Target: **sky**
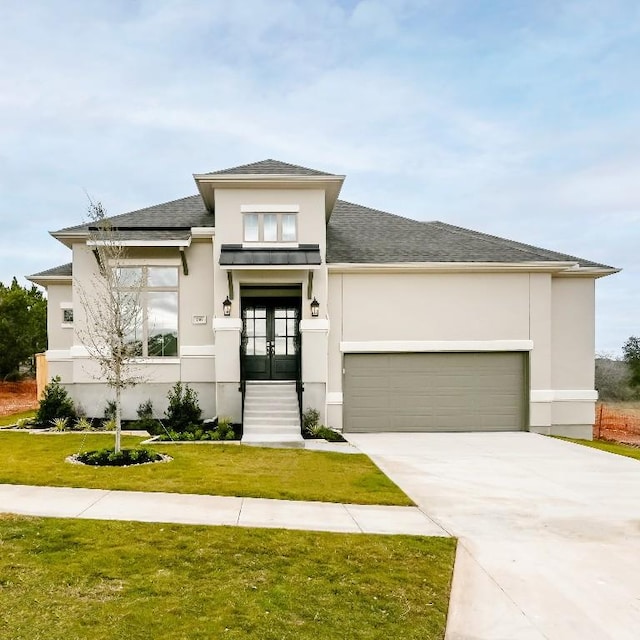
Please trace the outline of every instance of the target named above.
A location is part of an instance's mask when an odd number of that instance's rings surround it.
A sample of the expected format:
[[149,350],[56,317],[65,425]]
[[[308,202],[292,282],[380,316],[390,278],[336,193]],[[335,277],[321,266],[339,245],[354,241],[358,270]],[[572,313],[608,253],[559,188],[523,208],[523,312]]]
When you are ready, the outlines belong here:
[[0,281],[5,282],[70,261],[70,252],[46,232],[85,221],[89,194],[113,215],[197,193],[191,175],[269,158],[347,175],[341,198],[420,220],[437,220],[533,244],[621,268],[621,273],[597,280],[596,350],[616,355],[627,337],[640,334],[640,4],[635,0],[487,0],[138,0],[0,0]]

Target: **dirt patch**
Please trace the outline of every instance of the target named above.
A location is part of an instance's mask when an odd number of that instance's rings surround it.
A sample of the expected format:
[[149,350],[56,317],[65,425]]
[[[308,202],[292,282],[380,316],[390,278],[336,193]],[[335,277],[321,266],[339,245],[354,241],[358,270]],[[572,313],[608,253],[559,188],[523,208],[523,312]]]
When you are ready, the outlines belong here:
[[593,432],[594,438],[636,445],[640,444],[640,403],[631,402],[629,403],[598,403],[596,407],[596,419]]
[[0,382],[0,417],[10,415],[14,413],[35,409],[38,407],[36,381],[34,380],[26,380],[19,382]]

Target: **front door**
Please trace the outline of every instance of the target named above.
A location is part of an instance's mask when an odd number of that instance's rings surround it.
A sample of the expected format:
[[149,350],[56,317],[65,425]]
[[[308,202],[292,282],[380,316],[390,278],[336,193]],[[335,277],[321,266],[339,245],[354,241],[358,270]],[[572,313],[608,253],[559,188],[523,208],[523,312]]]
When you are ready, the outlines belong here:
[[299,324],[300,307],[296,298],[273,298],[259,299],[249,298],[243,301],[242,309],[243,327],[241,349],[243,376],[244,380],[295,380],[299,378],[299,353],[300,349]]

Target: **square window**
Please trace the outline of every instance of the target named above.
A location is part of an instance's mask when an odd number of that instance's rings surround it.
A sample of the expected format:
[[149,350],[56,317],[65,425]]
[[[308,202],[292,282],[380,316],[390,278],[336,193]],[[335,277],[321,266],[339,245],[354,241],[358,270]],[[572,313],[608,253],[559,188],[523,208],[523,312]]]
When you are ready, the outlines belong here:
[[73,323],[73,309],[63,309],[63,322],[66,323]]

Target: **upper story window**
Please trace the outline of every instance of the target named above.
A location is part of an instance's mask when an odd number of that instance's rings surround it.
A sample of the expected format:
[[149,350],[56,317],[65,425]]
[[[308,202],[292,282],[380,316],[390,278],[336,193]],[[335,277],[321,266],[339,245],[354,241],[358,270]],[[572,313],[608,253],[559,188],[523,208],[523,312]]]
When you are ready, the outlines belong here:
[[293,213],[261,213],[252,212],[243,214],[244,231],[243,236],[243,240],[248,243],[253,242],[277,243],[278,242],[297,242],[297,214]]
[[134,266],[117,268],[116,276],[121,297],[121,302],[126,312],[127,306],[131,321],[127,323],[127,341],[133,348],[135,355],[143,357],[176,357],[178,353],[178,268],[171,266]]

